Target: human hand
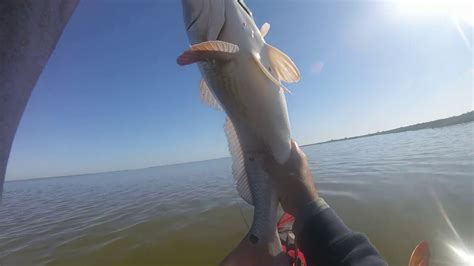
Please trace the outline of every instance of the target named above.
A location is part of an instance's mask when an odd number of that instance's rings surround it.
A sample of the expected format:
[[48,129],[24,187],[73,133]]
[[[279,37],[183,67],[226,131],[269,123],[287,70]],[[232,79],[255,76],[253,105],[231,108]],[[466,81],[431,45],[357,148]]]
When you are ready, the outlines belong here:
[[264,163],[265,169],[269,175],[272,185],[277,191],[281,205],[286,212],[294,216],[298,213],[297,212],[309,203],[315,200],[319,197],[308,164],[307,159],[305,155],[298,146],[295,141],[291,140],[291,153],[289,159],[282,165],[280,164],[271,156],[266,157]]

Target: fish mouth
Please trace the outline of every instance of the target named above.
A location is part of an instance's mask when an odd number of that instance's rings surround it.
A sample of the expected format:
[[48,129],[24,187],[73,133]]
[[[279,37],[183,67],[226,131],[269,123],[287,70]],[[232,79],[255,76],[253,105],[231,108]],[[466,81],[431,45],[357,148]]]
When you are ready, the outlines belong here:
[[187,27],[186,29],[188,32],[191,28],[197,21],[199,17],[198,15],[197,17],[193,19]]
[[202,14],[206,2],[203,0],[182,0],[183,16],[186,28],[187,31],[191,30],[192,27],[196,25],[198,21]]

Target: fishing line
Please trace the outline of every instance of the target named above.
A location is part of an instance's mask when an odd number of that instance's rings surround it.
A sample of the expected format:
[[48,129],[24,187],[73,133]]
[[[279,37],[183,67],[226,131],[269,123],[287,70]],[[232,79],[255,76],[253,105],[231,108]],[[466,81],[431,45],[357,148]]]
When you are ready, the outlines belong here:
[[235,198],[234,200],[235,204],[238,206],[240,214],[247,227],[247,229],[250,229],[249,223],[247,221],[244,214],[240,204]]

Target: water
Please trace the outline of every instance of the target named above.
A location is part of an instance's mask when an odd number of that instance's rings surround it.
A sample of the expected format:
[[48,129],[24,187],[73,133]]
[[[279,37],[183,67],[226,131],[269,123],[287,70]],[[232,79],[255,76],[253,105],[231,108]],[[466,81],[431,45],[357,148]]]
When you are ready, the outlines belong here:
[[[59,178],[10,182],[5,183],[4,199],[0,206],[0,265],[215,265],[237,244],[247,229],[239,209],[240,205],[247,220],[251,220],[251,208],[240,199],[230,178],[230,158],[201,162],[137,170]],[[432,265],[463,265],[463,258],[474,253],[474,123],[455,126],[371,137],[304,147],[320,193],[354,230],[365,232],[391,265],[407,265],[411,250],[421,240],[429,240],[432,250]]]

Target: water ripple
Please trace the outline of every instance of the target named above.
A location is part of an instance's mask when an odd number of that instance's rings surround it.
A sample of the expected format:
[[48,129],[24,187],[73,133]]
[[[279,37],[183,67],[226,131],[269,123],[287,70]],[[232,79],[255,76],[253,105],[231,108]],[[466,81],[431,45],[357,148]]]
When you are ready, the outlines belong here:
[[[240,199],[234,187],[230,171],[230,158],[203,162],[128,171],[5,183],[4,199],[0,206],[0,265],[169,265],[171,261],[185,266],[200,260],[204,264],[216,264],[245,234],[246,226],[239,209],[243,210],[245,218],[250,221],[252,209]],[[474,215],[472,207],[474,203],[474,128],[473,123],[451,127],[393,134],[304,147],[319,191],[353,229],[365,232],[393,266],[405,264],[412,248],[423,238],[432,243],[433,265],[456,264],[455,254],[446,248],[446,241],[456,246],[460,246],[443,217],[448,215],[451,225],[456,228],[466,250],[474,250]],[[442,214],[430,191],[435,191],[436,199],[444,205]]]

